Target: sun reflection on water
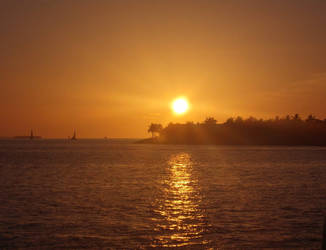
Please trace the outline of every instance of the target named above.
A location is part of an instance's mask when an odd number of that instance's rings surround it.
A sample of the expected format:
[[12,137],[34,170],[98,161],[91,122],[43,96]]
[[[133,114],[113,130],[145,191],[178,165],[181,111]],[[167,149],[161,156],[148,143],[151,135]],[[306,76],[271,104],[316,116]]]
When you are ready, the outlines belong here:
[[209,243],[203,240],[203,234],[206,223],[205,222],[204,214],[200,207],[202,196],[201,198],[198,181],[195,177],[193,166],[193,162],[190,155],[186,153],[182,153],[171,156],[168,162],[168,173],[162,181],[162,196],[156,202],[154,211],[156,215],[154,220],[156,224],[154,229],[159,233],[152,246],[155,247],[175,247],[199,244],[204,244]]

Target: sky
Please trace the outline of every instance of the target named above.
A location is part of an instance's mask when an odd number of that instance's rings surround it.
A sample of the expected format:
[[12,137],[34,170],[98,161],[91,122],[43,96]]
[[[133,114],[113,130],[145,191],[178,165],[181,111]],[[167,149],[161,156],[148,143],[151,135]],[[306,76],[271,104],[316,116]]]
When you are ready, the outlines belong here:
[[[154,0],[146,1],[138,0],[0,0],[0,136],[28,135],[31,128],[35,134],[50,138],[65,138],[72,135],[75,128],[79,137],[92,138],[109,137],[138,138],[150,136],[147,132],[148,125],[152,122],[166,125],[170,122],[202,121],[209,116],[214,116],[220,123],[232,116],[267,118],[297,113],[305,116],[311,113],[321,118],[326,118],[325,100],[326,94],[326,0],[202,0],[194,1]],[[170,110],[171,102],[178,96],[186,96],[191,106],[186,114],[177,116]]]

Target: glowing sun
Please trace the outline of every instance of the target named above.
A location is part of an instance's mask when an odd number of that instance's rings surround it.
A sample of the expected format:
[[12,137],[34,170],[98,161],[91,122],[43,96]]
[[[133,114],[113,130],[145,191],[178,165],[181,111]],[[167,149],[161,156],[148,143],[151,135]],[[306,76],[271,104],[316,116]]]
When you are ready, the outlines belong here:
[[182,97],[175,99],[172,103],[172,108],[175,114],[179,114],[177,115],[184,114],[189,108],[189,106],[188,101],[184,98],[180,98]]

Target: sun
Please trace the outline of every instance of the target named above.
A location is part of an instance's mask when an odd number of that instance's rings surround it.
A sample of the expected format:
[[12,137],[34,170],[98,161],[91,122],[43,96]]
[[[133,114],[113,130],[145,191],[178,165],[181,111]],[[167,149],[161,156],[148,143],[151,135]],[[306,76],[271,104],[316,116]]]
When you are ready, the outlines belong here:
[[172,103],[172,110],[173,110],[175,114],[180,115],[185,113],[189,109],[189,105],[187,99],[186,99],[182,97],[175,99]]

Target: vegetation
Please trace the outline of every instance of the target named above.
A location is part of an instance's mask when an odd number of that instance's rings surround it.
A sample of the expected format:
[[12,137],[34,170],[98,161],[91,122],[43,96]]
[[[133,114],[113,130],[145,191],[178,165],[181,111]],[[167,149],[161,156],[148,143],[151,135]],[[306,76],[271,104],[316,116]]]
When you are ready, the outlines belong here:
[[159,135],[161,132],[163,128],[164,127],[160,124],[151,123],[148,129],[148,132],[152,134],[152,138],[154,138],[155,135]]
[[292,116],[288,115],[282,118],[277,117],[273,119],[262,120],[251,117],[244,119],[240,117],[230,118],[225,122],[220,124],[212,117],[208,117],[203,123],[198,123],[188,122],[184,124],[172,123],[163,128],[161,124],[151,124],[147,132],[152,132],[152,140],[144,140],[144,142],[149,142],[175,144],[212,144],[235,145],[311,145],[326,146],[326,120],[321,120],[310,114],[306,119],[302,119],[298,114]]

